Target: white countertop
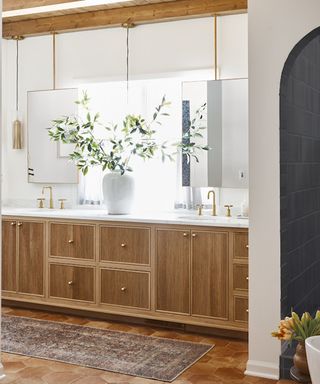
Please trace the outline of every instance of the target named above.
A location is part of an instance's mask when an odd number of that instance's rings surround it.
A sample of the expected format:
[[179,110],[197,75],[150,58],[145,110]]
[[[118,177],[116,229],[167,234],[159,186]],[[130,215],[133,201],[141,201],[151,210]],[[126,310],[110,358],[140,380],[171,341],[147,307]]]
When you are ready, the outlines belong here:
[[67,219],[84,220],[93,220],[119,222],[133,222],[140,223],[163,224],[173,224],[199,226],[225,227],[242,228],[249,228],[249,222],[248,218],[243,218],[233,217],[229,218],[220,216],[212,217],[209,212],[204,212],[203,216],[199,216],[193,211],[180,210],[166,213],[136,213],[128,215],[108,215],[106,211],[102,208],[90,209],[85,208],[67,209],[62,210],[58,209],[20,208],[3,207],[1,212],[3,216],[31,217],[42,218]]

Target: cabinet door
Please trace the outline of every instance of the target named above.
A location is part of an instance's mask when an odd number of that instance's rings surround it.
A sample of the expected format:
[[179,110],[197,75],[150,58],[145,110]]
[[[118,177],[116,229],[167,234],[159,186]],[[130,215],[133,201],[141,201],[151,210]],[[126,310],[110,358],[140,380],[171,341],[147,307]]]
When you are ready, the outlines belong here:
[[19,256],[19,270],[18,291],[22,293],[34,294],[39,295],[43,295],[44,291],[43,285],[44,253],[44,223],[36,222],[21,221],[17,222],[18,230]]
[[228,233],[218,232],[204,232],[198,231],[192,233],[192,314],[195,315],[205,316],[224,319],[228,319]]
[[9,221],[3,220],[2,223],[2,289],[6,291],[10,291],[15,292],[17,288],[16,287],[16,225],[16,221]]
[[80,267],[56,264],[50,264],[50,279],[49,296],[51,297],[77,300],[84,301],[94,301],[94,269],[91,267]]
[[188,314],[190,313],[190,231],[176,230],[167,229],[169,230],[157,230],[157,291],[157,310]]
[[88,225],[80,225],[62,224],[50,223],[50,256],[57,257],[85,259],[94,259],[95,254],[94,239],[94,226]]

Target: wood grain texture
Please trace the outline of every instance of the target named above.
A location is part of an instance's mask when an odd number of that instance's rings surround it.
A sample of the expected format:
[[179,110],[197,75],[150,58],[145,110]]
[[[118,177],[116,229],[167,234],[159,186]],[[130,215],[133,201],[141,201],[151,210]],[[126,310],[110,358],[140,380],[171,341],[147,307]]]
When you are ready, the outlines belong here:
[[192,314],[224,319],[228,319],[228,290],[229,286],[228,275],[228,268],[229,264],[228,257],[228,233],[210,232],[205,232],[197,231],[192,233]]
[[243,297],[235,296],[234,299],[234,319],[235,321],[244,322],[248,322],[248,299],[247,297]]
[[142,228],[110,227],[112,226],[101,226],[100,231],[100,260],[105,261],[122,263],[150,265],[150,230]]
[[235,232],[233,236],[234,236],[233,240],[234,244],[234,253],[233,255],[234,259],[248,259],[248,233],[246,232]]
[[53,223],[50,226],[50,256],[80,259],[94,259],[95,255],[94,239],[94,226],[84,225],[57,224]]
[[246,264],[234,264],[233,269],[233,288],[236,292],[237,290],[247,292],[248,290],[248,265]]
[[105,269],[101,269],[101,303],[148,309],[150,308],[150,274],[146,272],[141,272]]
[[35,222],[21,221],[17,223],[18,227],[18,250],[19,254],[18,275],[18,292],[39,295],[44,295],[44,258],[45,254],[44,239],[44,223],[40,222]]
[[17,257],[16,238],[16,227],[17,229],[16,221],[7,220],[3,220],[2,223],[2,289],[6,291],[10,291],[15,292],[17,288],[16,279],[16,275],[17,271],[16,266]]
[[59,264],[50,264],[50,288],[49,293],[50,297],[63,298],[85,301],[94,301],[94,269],[89,267],[85,267],[71,266]]
[[59,12],[55,14],[37,14],[28,16],[9,18],[5,18],[3,26],[3,35],[6,39],[16,35],[23,35],[25,36],[47,34],[53,31],[59,32],[120,26],[129,20],[136,24],[140,24],[172,20],[184,19],[198,17],[212,16],[216,14],[241,13],[246,12],[247,8],[247,0],[175,0],[177,1],[159,2],[152,4],[139,5],[116,8],[109,9],[105,7],[101,9],[94,8],[93,10],[83,9]]
[[157,230],[156,238],[157,278],[157,301],[156,308],[163,311],[190,314],[190,231],[163,229]]

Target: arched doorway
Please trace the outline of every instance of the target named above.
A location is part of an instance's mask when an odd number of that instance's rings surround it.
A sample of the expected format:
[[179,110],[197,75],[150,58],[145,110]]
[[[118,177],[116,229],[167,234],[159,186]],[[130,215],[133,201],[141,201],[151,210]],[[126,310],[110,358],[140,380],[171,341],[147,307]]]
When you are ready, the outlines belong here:
[[[320,307],[320,28],[317,28],[302,39],[291,52],[285,64],[282,75],[280,90],[280,189],[281,221],[281,313],[282,317],[288,315],[292,308],[299,313],[306,311],[313,312]],[[281,377],[288,377],[288,370],[292,364],[288,346],[284,345],[281,361]]]

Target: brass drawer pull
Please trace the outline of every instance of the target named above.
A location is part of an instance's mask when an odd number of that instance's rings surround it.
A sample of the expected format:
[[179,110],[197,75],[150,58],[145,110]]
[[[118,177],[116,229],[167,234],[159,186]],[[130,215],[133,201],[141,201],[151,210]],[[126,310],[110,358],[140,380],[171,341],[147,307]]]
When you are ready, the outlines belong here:
[[15,226],[16,224],[16,222],[11,222],[10,224],[11,226]]
[[192,234],[192,237],[195,238],[197,237],[197,234],[193,233],[195,234]]
[[122,287],[121,289],[121,293],[122,291],[123,293],[127,291],[127,288],[126,287]]
[[123,248],[125,248],[127,246],[126,243],[122,243],[121,246]]
[[185,237],[188,237],[188,233],[183,233],[184,238]]
[[18,222],[18,226],[21,227],[22,225],[22,223],[20,222]]
[[73,244],[74,242],[74,240],[69,240],[68,242],[69,244]]
[[74,282],[73,281],[69,281],[68,284],[69,286],[73,286],[74,284]]

